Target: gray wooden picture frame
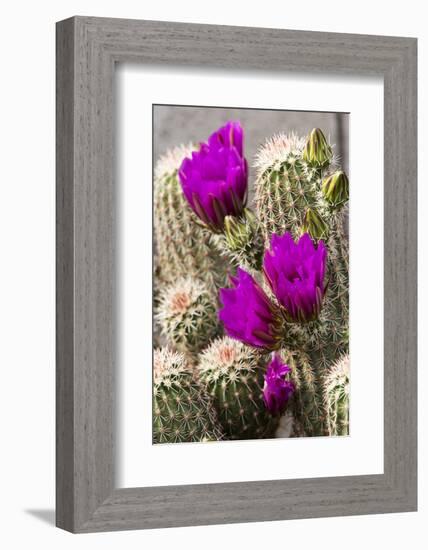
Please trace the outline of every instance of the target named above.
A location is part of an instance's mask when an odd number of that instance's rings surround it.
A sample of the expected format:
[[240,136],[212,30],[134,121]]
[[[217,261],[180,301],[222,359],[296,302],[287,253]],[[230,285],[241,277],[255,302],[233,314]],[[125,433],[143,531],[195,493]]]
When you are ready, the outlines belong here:
[[[416,219],[417,169],[417,41],[411,38],[326,33],[82,17],[74,17],[57,23],[57,390],[56,502],[57,526],[73,532],[83,532],[277,520],[346,515],[413,511],[417,509],[417,259]],[[114,485],[115,452],[114,413],[115,377],[114,320],[115,270],[114,93],[114,69],[117,62],[245,69],[253,71],[300,71],[382,75],[384,82],[384,339],[384,473],[378,475],[118,489]]]

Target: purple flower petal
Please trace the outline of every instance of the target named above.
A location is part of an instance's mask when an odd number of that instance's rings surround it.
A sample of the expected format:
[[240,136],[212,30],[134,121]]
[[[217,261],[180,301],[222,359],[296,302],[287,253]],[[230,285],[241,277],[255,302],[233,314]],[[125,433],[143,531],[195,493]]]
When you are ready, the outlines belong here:
[[286,378],[286,376],[291,370],[288,365],[284,364],[278,354],[275,354],[274,357],[267,367],[265,375],[265,381],[263,391],[263,398],[266,407],[272,415],[279,415],[283,413],[288,401],[294,392],[295,388],[294,383]]
[[191,158],[184,158],[178,173],[183,192],[189,204],[199,218],[214,231],[222,231],[224,226],[224,219],[227,215],[240,216],[246,203],[248,179],[248,171],[247,162],[243,155],[243,130],[238,122],[229,122],[209,137],[207,143],[201,143],[198,151],[192,152]]
[[326,269],[327,251],[323,241],[319,241],[317,248],[308,233],[302,235],[296,244],[289,232],[281,236],[274,234],[271,239],[270,249],[265,252],[263,267],[264,274],[273,292],[281,305],[285,309],[290,320],[298,322],[305,322],[313,320],[318,316],[322,305],[319,298],[324,296],[326,288],[324,283]]
[[220,297],[223,307],[219,312],[219,318],[222,322],[228,335],[254,347],[268,349],[275,349],[279,344],[278,336],[280,327],[277,309],[252,276],[242,269],[238,268],[236,277],[230,277],[234,288],[220,289]]

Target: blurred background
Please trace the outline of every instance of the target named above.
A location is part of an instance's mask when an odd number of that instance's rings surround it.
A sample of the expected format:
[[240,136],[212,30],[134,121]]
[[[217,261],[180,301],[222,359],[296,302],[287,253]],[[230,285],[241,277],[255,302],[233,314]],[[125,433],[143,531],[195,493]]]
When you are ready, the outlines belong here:
[[305,136],[315,127],[320,127],[326,136],[335,147],[335,152],[343,169],[349,174],[349,113],[334,113],[303,111],[296,111],[205,107],[158,105],[153,106],[153,137],[154,157],[155,161],[170,148],[181,144],[205,142],[209,135],[230,120],[239,120],[244,129],[244,152],[249,165],[249,175],[250,189],[254,174],[253,161],[258,148],[269,138],[278,132],[288,133],[293,131],[300,135]]

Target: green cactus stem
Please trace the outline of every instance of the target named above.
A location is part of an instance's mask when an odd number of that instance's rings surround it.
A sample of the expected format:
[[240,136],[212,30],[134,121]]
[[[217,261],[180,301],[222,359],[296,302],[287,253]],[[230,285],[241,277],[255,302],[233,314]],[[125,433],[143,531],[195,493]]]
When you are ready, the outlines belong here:
[[271,416],[265,407],[262,396],[266,358],[254,349],[228,337],[215,340],[199,357],[199,375],[202,383],[213,400],[219,419],[227,438],[232,439],[248,439],[273,437],[279,422],[279,418]]
[[330,368],[325,378],[324,391],[324,395],[326,406],[329,435],[340,436],[349,434],[349,386],[350,382],[349,361],[349,355],[344,355]]
[[153,418],[153,443],[201,442],[206,441],[216,441],[222,439],[223,435],[217,420],[217,416],[210,399],[201,386],[196,382],[183,354],[173,352],[166,348],[154,350]]
[[302,156],[305,141],[294,134],[288,135],[279,134],[264,144],[258,152],[255,165],[258,173],[255,185],[255,206],[265,244],[267,246],[273,233],[281,235],[289,230],[295,239],[300,236],[308,209],[317,210],[318,194],[319,171],[309,166]]
[[209,230],[203,227],[188,205],[181,188],[177,173],[183,159],[191,154],[193,148],[189,145],[175,148],[159,159],[155,170],[154,185],[154,232],[157,257],[157,263],[159,274],[156,283],[175,281],[179,277],[194,277],[206,283],[215,296],[217,294],[217,288],[225,283],[227,262],[222,259],[211,240],[211,234]]
[[329,223],[330,227],[327,245],[329,251],[328,270],[330,278],[329,287],[329,299],[332,304],[336,314],[331,314],[341,317],[345,326],[342,328],[348,333],[349,303],[349,251],[348,238],[345,229],[345,220],[347,216],[347,208],[339,210],[332,210],[330,216]]
[[282,354],[285,361],[291,368],[291,379],[295,385],[295,391],[288,409],[293,413],[294,421],[292,436],[296,437],[305,436],[321,436],[328,435],[326,407],[322,390],[323,384],[322,373],[324,369],[319,367],[319,364],[314,357],[303,351],[288,352],[283,349]]
[[347,176],[341,171],[331,173],[335,165],[333,150],[319,129],[314,129],[307,140],[298,138],[295,134],[276,136],[265,143],[258,152],[256,163],[258,172],[255,193],[256,214],[260,221],[260,228],[267,245],[273,233],[282,234],[288,230],[296,240],[304,232],[308,232],[315,241],[324,239],[328,250],[328,261],[327,268],[328,286],[320,316],[317,320],[303,325],[296,325],[286,328],[282,353],[292,369],[292,378],[296,386],[292,407],[295,419],[293,435],[323,436],[329,434],[326,405],[323,391],[326,373],[337,358],[348,352],[349,343],[348,252],[348,241],[345,229],[346,203],[349,193]]
[[220,327],[217,315],[217,304],[206,284],[196,279],[188,277],[179,279],[174,283],[161,288],[158,308],[155,318],[161,329],[161,333],[166,339],[166,343],[175,350],[191,355],[199,352],[215,337],[219,335]]

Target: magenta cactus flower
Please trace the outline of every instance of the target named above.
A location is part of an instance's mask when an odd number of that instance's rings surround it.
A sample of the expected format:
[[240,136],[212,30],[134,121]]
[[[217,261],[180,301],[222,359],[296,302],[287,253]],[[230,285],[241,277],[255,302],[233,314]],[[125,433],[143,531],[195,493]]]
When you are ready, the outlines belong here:
[[229,336],[254,347],[273,350],[279,346],[279,338],[281,326],[281,320],[278,308],[271,301],[252,276],[242,269],[238,268],[236,277],[230,277],[235,288],[226,288],[220,289],[220,296],[223,306],[219,313],[219,318],[223,322],[226,332]]
[[178,172],[183,192],[189,204],[195,213],[205,225],[215,232],[223,231],[225,217],[229,215],[239,217],[242,213],[246,203],[247,195],[248,171],[247,162],[243,155],[243,130],[239,122],[229,122],[212,134],[206,143],[201,144],[199,150],[192,153],[190,158],[185,158],[182,163]]
[[272,360],[268,365],[265,375],[265,379],[263,391],[263,400],[268,411],[273,415],[279,415],[283,413],[288,401],[295,391],[295,387],[293,382],[285,378],[286,376],[291,370],[289,366],[283,363],[279,355],[275,354]]
[[281,236],[274,234],[271,239],[270,249],[265,252],[263,266],[263,271],[270,286],[278,301],[285,310],[287,321],[301,323],[316,320],[321,310],[326,289],[325,278],[327,255],[327,250],[322,240],[315,245],[308,233],[303,234],[296,243],[289,232]]

